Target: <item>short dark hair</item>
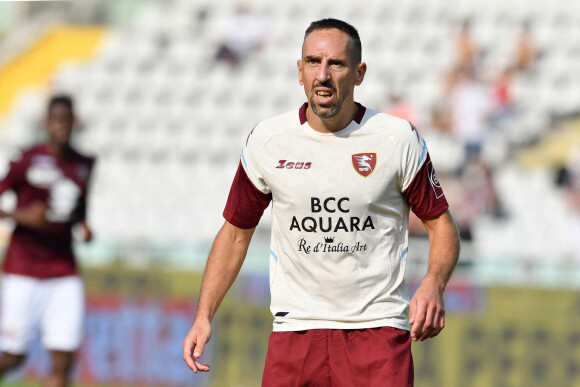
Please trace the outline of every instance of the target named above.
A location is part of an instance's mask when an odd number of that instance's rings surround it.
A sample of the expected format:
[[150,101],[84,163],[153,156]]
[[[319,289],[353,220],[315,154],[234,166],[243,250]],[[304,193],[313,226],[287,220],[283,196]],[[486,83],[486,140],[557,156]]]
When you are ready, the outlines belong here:
[[341,20],[330,18],[325,18],[311,23],[305,33],[304,40],[312,32],[316,30],[331,29],[337,29],[347,34],[351,41],[352,45],[350,49],[353,64],[355,65],[361,63],[362,57],[362,47],[360,37],[355,27]]
[[74,115],[74,103],[72,97],[68,95],[64,94],[59,94],[51,97],[48,104],[47,110],[47,114],[50,114],[53,107],[57,105],[62,105],[67,107],[70,111],[71,115]]

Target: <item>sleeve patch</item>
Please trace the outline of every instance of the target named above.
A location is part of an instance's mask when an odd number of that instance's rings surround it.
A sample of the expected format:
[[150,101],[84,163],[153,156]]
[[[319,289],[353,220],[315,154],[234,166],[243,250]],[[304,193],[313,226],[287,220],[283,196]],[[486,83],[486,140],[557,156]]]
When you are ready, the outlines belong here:
[[436,199],[440,199],[444,194],[434,168],[432,164],[431,160],[428,160],[426,164],[428,174],[430,183],[432,188],[433,188],[434,194]]
[[405,199],[410,206],[413,212],[422,220],[430,219],[437,216],[445,211],[449,206],[445,197],[441,186],[432,164],[428,153],[427,153],[425,162],[421,167],[413,179],[411,183],[403,193]]

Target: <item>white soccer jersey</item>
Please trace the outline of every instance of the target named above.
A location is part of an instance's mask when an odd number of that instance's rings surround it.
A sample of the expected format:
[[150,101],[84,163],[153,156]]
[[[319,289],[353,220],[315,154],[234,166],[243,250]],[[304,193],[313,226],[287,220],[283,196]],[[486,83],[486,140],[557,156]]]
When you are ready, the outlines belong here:
[[404,279],[408,241],[408,216],[410,206],[421,219],[433,218],[446,210],[448,206],[430,161],[425,142],[407,121],[360,106],[356,117],[347,127],[336,133],[320,133],[311,128],[306,121],[306,103],[301,109],[266,120],[257,125],[247,139],[224,214],[226,220],[239,227],[248,228],[256,226],[263,211],[272,199],[272,227],[270,261],[271,310],[274,316],[274,331],[294,331],[312,329],[355,329],[388,326],[409,330],[408,315],[409,298]]

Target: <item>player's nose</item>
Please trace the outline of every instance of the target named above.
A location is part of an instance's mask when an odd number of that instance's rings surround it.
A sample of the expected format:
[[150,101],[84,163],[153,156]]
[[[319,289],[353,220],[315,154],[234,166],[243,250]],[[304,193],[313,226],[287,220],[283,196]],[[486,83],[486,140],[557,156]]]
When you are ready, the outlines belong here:
[[324,59],[319,67],[319,70],[316,77],[319,82],[322,83],[326,81],[330,78],[330,74],[328,64]]

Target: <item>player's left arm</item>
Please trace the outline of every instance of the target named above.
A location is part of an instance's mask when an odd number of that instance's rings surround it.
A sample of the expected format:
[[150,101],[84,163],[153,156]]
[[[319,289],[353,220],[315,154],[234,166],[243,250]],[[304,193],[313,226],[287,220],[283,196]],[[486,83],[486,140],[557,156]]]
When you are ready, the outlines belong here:
[[443,299],[443,293],[454,269],[458,260],[459,252],[459,241],[458,230],[448,210],[431,219],[422,221],[429,235],[430,244],[428,266],[428,272],[410,302],[410,312],[411,336],[414,341],[422,341],[437,336],[445,326],[445,311]]
[[74,219],[75,226],[79,228],[82,242],[91,242],[93,234],[92,230],[88,223],[86,219],[87,203],[87,193],[85,192],[81,197],[79,201],[79,208]]
[[87,180],[87,185],[84,190],[84,191],[79,199],[78,208],[75,215],[74,221],[75,225],[79,228],[81,234],[81,238],[83,242],[90,242],[93,237],[93,233],[91,228],[89,224],[86,219],[87,218],[88,196],[92,179],[92,176],[95,165],[95,159],[91,159],[89,170],[89,177]]
[[92,230],[88,223],[85,221],[78,223],[78,227],[79,226],[82,233],[81,237],[83,242],[90,242],[92,239],[93,235]]

